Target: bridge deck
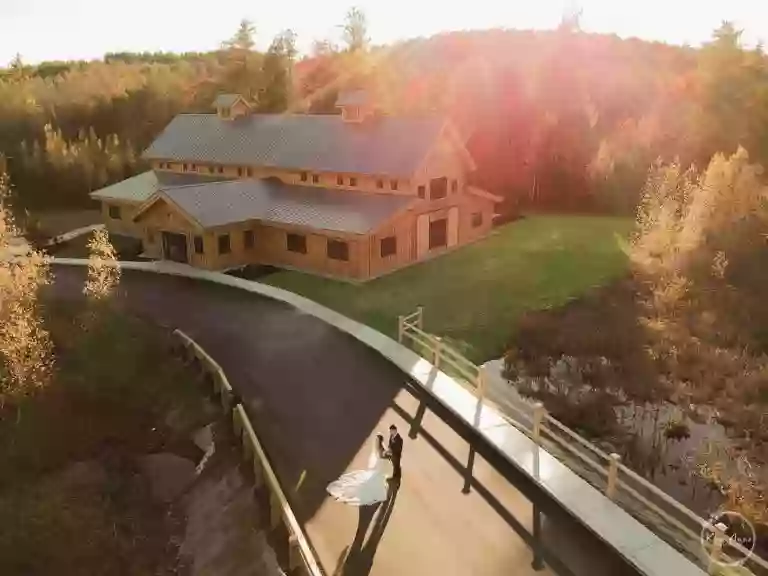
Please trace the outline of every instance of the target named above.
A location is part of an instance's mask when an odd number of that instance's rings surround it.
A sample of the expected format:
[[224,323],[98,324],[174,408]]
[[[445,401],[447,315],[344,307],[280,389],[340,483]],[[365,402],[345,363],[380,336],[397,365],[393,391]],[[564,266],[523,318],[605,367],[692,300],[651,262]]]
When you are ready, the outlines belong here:
[[[531,570],[532,551],[509,525],[517,523],[530,530],[531,504],[488,464],[476,458],[472,493],[462,494],[464,465],[469,447],[454,431],[427,410],[422,422],[423,432],[414,440],[406,434],[419,407],[402,372],[373,351],[318,320],[281,303],[233,289],[192,280],[125,271],[121,284],[124,303],[136,312],[185,331],[219,361],[236,391],[242,396],[292,501],[328,575],[466,575],[551,574],[548,568],[538,573]],[[404,436],[403,480],[387,522],[382,508],[375,515],[327,499],[324,486],[344,472],[365,466],[375,432],[383,431],[394,422]],[[635,573],[565,513],[544,523],[544,538],[548,548],[563,553],[563,560],[575,574],[622,576]],[[55,295],[62,297],[79,297],[84,269],[56,267]]]

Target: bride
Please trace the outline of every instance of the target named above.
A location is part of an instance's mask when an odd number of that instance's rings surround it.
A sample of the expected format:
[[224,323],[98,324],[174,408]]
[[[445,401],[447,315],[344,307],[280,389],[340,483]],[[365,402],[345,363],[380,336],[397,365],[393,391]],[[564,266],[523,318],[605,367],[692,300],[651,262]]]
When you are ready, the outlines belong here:
[[368,469],[349,472],[344,474],[338,479],[328,485],[327,492],[337,500],[344,503],[355,506],[364,506],[378,503],[387,500],[388,493],[387,484],[388,462],[385,458],[384,440],[382,434],[377,434],[375,441],[375,445],[369,460]]

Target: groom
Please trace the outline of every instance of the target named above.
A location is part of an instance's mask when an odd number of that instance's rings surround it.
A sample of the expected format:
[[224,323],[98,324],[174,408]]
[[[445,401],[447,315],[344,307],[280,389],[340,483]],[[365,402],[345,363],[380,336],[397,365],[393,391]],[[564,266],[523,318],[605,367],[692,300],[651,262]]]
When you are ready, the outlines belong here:
[[388,445],[388,450],[385,456],[391,460],[393,467],[393,471],[392,482],[399,482],[401,477],[401,460],[403,443],[395,425],[391,425],[389,428],[390,435]]

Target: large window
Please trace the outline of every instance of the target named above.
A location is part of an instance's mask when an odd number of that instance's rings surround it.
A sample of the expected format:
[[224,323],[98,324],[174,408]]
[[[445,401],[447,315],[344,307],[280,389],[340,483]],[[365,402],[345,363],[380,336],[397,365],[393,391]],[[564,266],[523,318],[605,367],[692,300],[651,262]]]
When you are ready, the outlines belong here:
[[383,180],[379,179],[378,181],[377,179],[377,188],[381,189],[384,187],[384,183]]
[[474,212],[471,216],[471,224],[473,228],[479,227],[482,225],[483,221],[483,216],[482,212]]
[[307,172],[301,172],[300,175],[300,179],[302,182],[306,182],[308,178],[308,176]]
[[243,169],[242,167],[238,167],[237,169],[237,173],[238,177],[242,177],[243,175]]
[[228,234],[223,234],[218,236],[218,250],[219,254],[228,254],[231,252],[230,235]]
[[287,250],[291,252],[303,254],[307,254],[307,249],[306,238],[304,235],[292,233],[288,233],[286,240]]
[[112,205],[110,205],[108,209],[109,214],[109,218],[118,220],[121,219],[121,210],[120,206]]
[[315,184],[319,183],[319,176],[320,175],[314,174],[312,176],[312,182]]
[[347,242],[343,241],[329,239],[327,243],[327,254],[329,258],[336,260],[349,261],[349,246]]
[[448,181],[446,177],[438,178],[430,180],[430,199],[435,200],[444,198],[447,194]]
[[396,180],[391,180],[390,183],[391,190],[397,191],[398,189],[398,181]]
[[337,178],[337,185],[341,186],[344,185],[344,178],[342,175],[338,175]]
[[447,219],[443,218],[443,219],[432,221],[429,225],[429,249],[435,249],[447,246]]
[[381,239],[380,244],[380,257],[385,258],[397,254],[397,240],[396,236],[384,237],[386,238]]
[[357,186],[357,178],[353,177],[351,177],[349,183],[350,186],[355,187]]
[[245,249],[253,249],[255,244],[254,237],[254,230],[246,230],[243,234],[243,241]]
[[220,174],[222,174],[224,173],[224,169],[223,166],[218,166],[217,168],[217,172]]
[[418,197],[422,199],[426,198],[426,186],[424,185],[419,185],[417,191],[418,189]]
[[193,237],[194,251],[197,254],[204,254],[204,245],[202,236],[197,235]]

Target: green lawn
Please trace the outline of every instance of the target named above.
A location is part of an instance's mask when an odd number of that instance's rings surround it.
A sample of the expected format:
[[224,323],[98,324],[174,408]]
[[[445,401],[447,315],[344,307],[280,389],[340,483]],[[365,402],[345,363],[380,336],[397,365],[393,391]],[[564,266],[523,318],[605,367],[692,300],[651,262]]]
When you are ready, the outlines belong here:
[[495,230],[487,239],[430,261],[410,267],[362,285],[353,285],[295,272],[280,272],[262,279],[268,283],[300,294],[396,337],[398,315],[412,313],[418,304],[424,307],[425,330],[450,339],[473,360],[482,361],[502,356],[516,321],[524,311],[558,306],[586,291],[623,274],[627,265],[621,246],[632,227],[631,220],[624,218],[560,216],[536,216],[506,225]]

